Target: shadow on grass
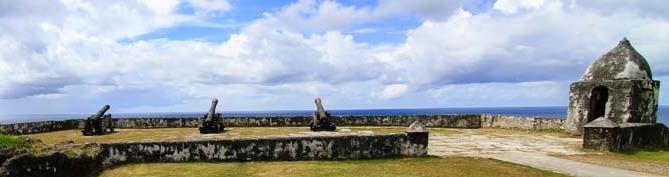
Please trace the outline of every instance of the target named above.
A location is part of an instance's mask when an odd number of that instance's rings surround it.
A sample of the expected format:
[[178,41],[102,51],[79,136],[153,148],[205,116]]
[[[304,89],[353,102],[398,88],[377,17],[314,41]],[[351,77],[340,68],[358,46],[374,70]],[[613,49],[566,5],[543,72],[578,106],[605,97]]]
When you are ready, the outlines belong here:
[[628,155],[633,155],[638,153],[649,152],[655,152],[660,153],[662,152],[669,153],[669,147],[655,146],[647,146],[643,147],[640,147],[628,148],[621,151],[615,152],[616,153]]
[[647,160],[665,163],[669,163],[669,149],[668,147],[664,147],[648,146],[649,147],[637,148],[630,148],[623,151],[615,152],[612,154],[616,154],[620,156],[628,157],[638,159]]
[[[112,170],[129,166],[141,164],[190,164],[194,163],[213,164],[246,164],[265,163],[282,162],[286,163],[295,162],[314,162],[319,163],[336,162],[348,164],[371,164],[382,163],[390,161],[401,160],[415,160],[419,162],[424,161],[446,159],[443,157],[431,155],[422,157],[394,157],[375,159],[358,159],[326,160],[298,160],[280,161],[258,160],[250,161],[246,160],[220,161],[197,161],[175,162],[148,162],[126,163],[112,166],[104,169],[105,170]],[[468,157],[456,157],[459,158],[470,158]]]
[[223,134],[230,131],[229,129],[228,127],[225,128],[228,128],[228,129],[225,129],[217,133],[200,133],[198,134],[204,135],[208,135],[219,134]]
[[131,174],[135,176],[289,176],[293,177],[306,176],[430,176],[496,176],[500,177],[509,176],[565,176],[557,173],[540,170],[525,166],[486,158],[468,157],[448,157],[427,156],[421,157],[402,158],[400,157],[377,159],[333,160],[293,161],[285,161],[219,162],[152,163],[140,164],[126,164],[106,169],[102,176],[126,176]]

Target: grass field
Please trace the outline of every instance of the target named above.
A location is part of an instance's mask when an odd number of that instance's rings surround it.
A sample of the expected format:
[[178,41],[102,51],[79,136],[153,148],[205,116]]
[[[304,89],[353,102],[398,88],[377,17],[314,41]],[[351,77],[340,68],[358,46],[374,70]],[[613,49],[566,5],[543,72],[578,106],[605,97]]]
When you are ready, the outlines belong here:
[[[146,141],[173,141],[196,140],[218,139],[241,138],[279,135],[298,134],[307,134],[311,133],[308,127],[228,127],[224,133],[220,134],[200,134],[197,128],[168,128],[146,129],[116,129],[114,133],[101,136],[83,136],[79,130],[68,130],[26,135],[24,136],[42,140],[45,145],[53,145],[72,140],[75,144],[96,143],[131,142]],[[407,127],[338,127],[337,132],[343,134],[364,134],[373,133],[377,134],[396,133],[403,133]],[[446,129],[434,129],[433,133],[454,133],[454,131]]]
[[[95,143],[101,143],[153,141],[174,141],[197,140],[240,138],[268,136],[277,136],[293,134],[307,134],[311,133],[308,127],[228,127],[224,133],[220,134],[200,134],[197,128],[167,128],[145,129],[116,129],[114,133],[101,136],[83,136],[79,130],[67,130],[27,135],[22,136],[39,139],[47,146],[58,144],[68,141],[72,141],[76,144]],[[430,134],[459,134],[465,131],[476,134],[490,134],[495,135],[518,134],[541,135],[568,136],[564,133],[555,131],[536,131],[503,129],[461,129],[439,128],[429,128]],[[377,134],[398,133],[403,133],[407,127],[338,127],[337,132],[341,134],[364,134],[373,133]]]
[[23,146],[25,145],[25,139],[21,137],[17,136],[10,135],[0,134],[0,148],[8,147]]
[[632,151],[617,153],[590,154],[584,155],[578,155],[560,156],[560,157],[583,162],[612,167],[630,170],[662,175],[669,176],[669,150],[635,150],[637,151]]
[[225,176],[245,176],[308,177],[321,176],[325,177],[332,176],[355,176],[368,177],[385,176],[404,176],[408,177],[431,176],[493,176],[498,177],[515,176],[530,176],[534,177],[551,176],[566,176],[564,175],[523,166],[490,159],[467,157],[427,157],[423,158],[388,159],[378,160],[319,161],[273,162],[216,163],[160,163],[127,165],[105,171],[99,176],[104,177],[123,177],[127,176],[148,177],[169,177],[192,176],[206,177]]
[[634,151],[619,153],[615,153],[614,155],[631,158],[650,161],[660,162],[667,163],[669,167],[669,149],[664,149],[666,150],[648,151],[643,151],[645,150],[639,151]]

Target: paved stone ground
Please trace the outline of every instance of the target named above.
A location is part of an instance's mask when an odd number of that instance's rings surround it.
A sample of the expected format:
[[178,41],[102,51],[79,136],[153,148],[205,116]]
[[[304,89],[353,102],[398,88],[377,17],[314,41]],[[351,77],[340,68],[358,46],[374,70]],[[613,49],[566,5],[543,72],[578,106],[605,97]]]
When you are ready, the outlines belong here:
[[568,155],[575,154],[582,154],[587,153],[579,148],[582,141],[580,138],[573,138],[561,137],[550,135],[539,135],[523,133],[499,133],[481,134],[479,129],[452,129],[452,131],[457,131],[459,134],[450,134],[446,135],[437,133],[432,133],[429,140],[429,154],[439,156],[457,155],[466,156],[488,154],[496,154],[518,152],[533,152],[547,154],[564,154]]
[[472,156],[490,158],[533,167],[565,174],[577,176],[606,177],[628,177],[659,176],[650,174],[585,163],[551,156],[549,154],[560,154],[567,155],[593,153],[584,151],[580,148],[582,141],[580,138],[563,137],[551,135],[520,133],[481,133],[481,129],[448,129],[459,133],[447,134],[431,133],[429,141],[429,154],[439,156]]

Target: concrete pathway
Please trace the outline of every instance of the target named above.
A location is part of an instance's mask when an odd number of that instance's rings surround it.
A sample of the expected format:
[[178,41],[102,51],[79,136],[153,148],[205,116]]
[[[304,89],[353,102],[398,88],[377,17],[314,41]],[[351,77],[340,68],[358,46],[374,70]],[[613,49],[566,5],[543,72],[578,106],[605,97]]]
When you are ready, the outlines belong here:
[[571,154],[585,154],[589,153],[580,148],[582,141],[580,138],[563,137],[545,134],[535,134],[506,132],[498,133],[488,133],[478,129],[452,129],[458,132],[453,134],[446,134],[431,133],[429,141],[429,154],[439,156],[473,156],[478,157],[491,158],[541,169],[576,176],[599,177],[631,177],[658,176],[650,174],[626,170],[591,164],[550,156],[547,154],[573,155]]
[[519,152],[517,153],[491,154],[482,155],[479,157],[486,157],[500,160],[528,166],[536,168],[555,172],[565,174],[577,176],[598,177],[654,177],[658,175],[644,173],[626,170],[603,166],[591,164],[565,159],[555,157],[544,154],[534,153]]

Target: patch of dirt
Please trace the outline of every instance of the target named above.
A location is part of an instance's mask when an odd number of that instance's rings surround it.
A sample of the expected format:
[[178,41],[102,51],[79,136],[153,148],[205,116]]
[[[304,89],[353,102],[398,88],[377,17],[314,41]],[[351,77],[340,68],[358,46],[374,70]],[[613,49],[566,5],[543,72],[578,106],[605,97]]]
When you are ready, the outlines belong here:
[[200,140],[208,140],[227,139],[257,137],[280,136],[305,136],[334,134],[339,135],[368,134],[372,133],[377,134],[403,133],[407,127],[341,127],[335,132],[311,132],[308,127],[227,127],[224,133],[216,134],[200,134],[197,128],[166,128],[144,129],[115,129],[114,133],[98,136],[83,136],[79,130],[67,130],[25,135],[23,136],[26,137],[43,141],[44,146],[62,146],[81,145],[89,143],[106,143],[129,142],[179,141]]

